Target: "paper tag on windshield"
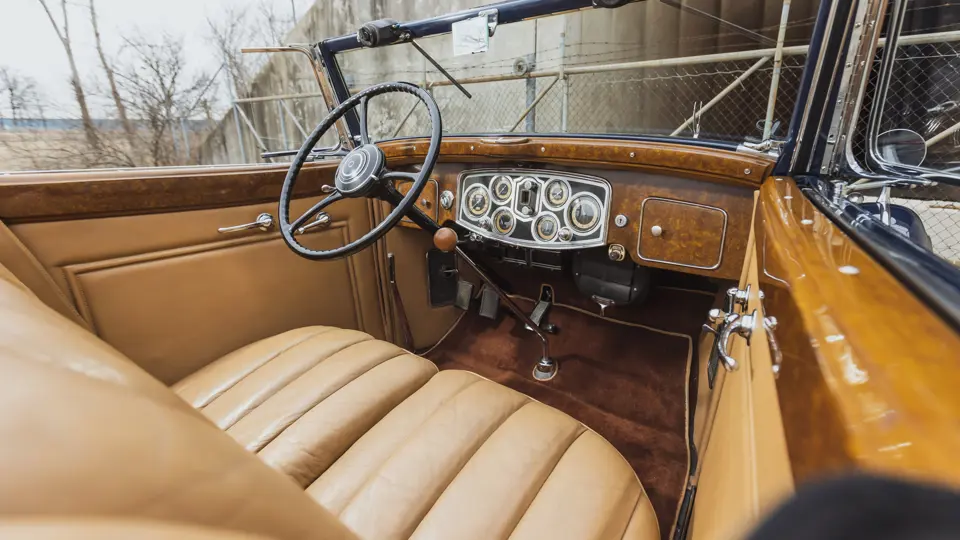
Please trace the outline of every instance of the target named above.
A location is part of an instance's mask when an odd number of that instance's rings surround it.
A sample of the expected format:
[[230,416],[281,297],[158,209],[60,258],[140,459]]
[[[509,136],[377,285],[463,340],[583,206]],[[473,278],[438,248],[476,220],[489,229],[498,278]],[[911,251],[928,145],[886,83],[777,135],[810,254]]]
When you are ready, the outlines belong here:
[[453,56],[467,55],[485,52],[489,49],[489,35],[486,15],[457,22],[452,24],[453,48]]

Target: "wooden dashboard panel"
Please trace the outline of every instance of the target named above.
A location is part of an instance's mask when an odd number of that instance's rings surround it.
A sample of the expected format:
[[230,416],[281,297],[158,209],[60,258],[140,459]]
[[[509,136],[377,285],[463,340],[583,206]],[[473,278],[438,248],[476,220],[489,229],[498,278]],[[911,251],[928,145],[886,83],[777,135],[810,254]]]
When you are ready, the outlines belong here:
[[[430,178],[425,185],[415,205],[428,216],[437,221],[439,216],[438,214],[439,204],[439,191],[437,179]],[[394,184],[399,192],[406,195],[413,185],[413,181],[399,181]],[[402,226],[410,228],[419,228],[409,218],[405,217],[398,223]]]
[[656,197],[648,197],[642,202],[637,255],[645,261],[672,264],[708,270],[717,268],[721,264],[727,224],[727,213],[721,208]]
[[[607,244],[621,244],[634,262],[641,265],[728,279],[738,279],[746,247],[753,208],[753,189],[745,186],[731,185],[660,174],[651,174],[635,171],[586,169],[557,166],[545,167],[550,170],[601,177],[610,182],[612,188],[607,239]],[[516,162],[475,163],[441,163],[435,167],[433,176],[440,192],[447,190],[457,194],[457,178],[463,171],[475,168],[516,167]],[[675,201],[682,209],[676,210],[671,206],[657,208],[656,212],[666,225],[661,225],[667,232],[665,245],[658,247],[647,243],[642,252],[637,248],[644,242],[649,242],[651,224],[645,227],[645,237],[641,238],[641,226],[645,204],[649,208],[654,201]],[[455,200],[450,210],[437,206],[438,223],[453,222],[459,200]],[[615,226],[616,215],[624,215],[628,222],[622,227]]]

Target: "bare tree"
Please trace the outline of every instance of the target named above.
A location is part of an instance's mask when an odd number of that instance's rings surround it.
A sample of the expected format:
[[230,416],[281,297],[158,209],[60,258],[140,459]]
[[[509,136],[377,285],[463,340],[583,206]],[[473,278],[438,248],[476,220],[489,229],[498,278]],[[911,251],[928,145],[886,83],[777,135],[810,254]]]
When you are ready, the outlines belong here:
[[69,16],[67,10],[67,0],[61,0],[61,11],[63,19],[62,26],[58,24],[53,14],[45,0],[38,0],[43,8],[63,47],[67,57],[71,73],[71,83],[78,106],[80,110],[82,123],[88,145],[92,148],[97,148],[99,144],[97,132],[92,120],[87,104],[86,97],[74,57],[69,26]]
[[99,30],[98,21],[95,5],[95,0],[89,0],[89,14],[95,40],[95,46],[109,86],[111,96],[115,106],[117,114],[127,138],[129,144],[132,148],[135,144],[135,137],[134,128],[128,117],[125,104],[124,104],[117,86],[114,68],[108,60],[107,56],[104,50]]
[[128,110],[143,126],[136,132],[139,140],[140,152],[149,165],[160,166],[187,163],[190,159],[186,147],[185,129],[182,123],[193,114],[212,86],[210,77],[203,73],[191,75],[187,70],[182,41],[165,35],[159,43],[149,43],[141,39],[125,38],[127,57],[116,69],[119,88]]
[[252,71],[249,60],[243,57],[240,48],[249,43],[251,30],[247,22],[247,10],[229,6],[222,13],[222,18],[218,21],[208,18],[207,21],[210,32],[209,39],[220,55],[231,79],[232,85],[232,93],[234,97],[244,97],[249,87],[250,75]]

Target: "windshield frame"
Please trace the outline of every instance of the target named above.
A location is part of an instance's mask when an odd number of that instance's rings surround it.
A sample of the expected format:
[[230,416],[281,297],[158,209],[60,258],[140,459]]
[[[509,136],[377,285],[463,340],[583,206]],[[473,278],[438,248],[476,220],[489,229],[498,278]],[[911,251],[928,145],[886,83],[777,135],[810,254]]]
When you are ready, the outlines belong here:
[[[450,33],[454,23],[478,16],[492,9],[497,9],[497,26],[572,12],[599,9],[592,0],[508,0],[421,20],[398,23],[399,29],[418,39]],[[531,133],[518,131],[509,133],[495,132],[474,132],[452,133],[444,136],[480,137],[529,136],[563,138],[582,138],[655,142],[737,151],[757,152],[738,141],[705,139],[654,134],[606,133],[559,133],[539,132]],[[350,92],[337,58],[338,54],[364,48],[359,42],[355,33],[319,41],[316,45],[316,51],[339,104],[350,97]],[[349,133],[349,142],[356,146],[360,131],[359,117],[355,111],[349,111],[344,117]],[[788,152],[782,151],[777,156],[781,161]],[[399,140],[418,137],[396,137],[387,140]],[[392,44],[387,47],[405,46],[404,42]],[[809,58],[804,67],[804,73],[809,67]],[[628,0],[628,4],[645,0]],[[788,142],[790,133],[789,127],[787,137],[783,142]],[[800,106],[802,101],[797,99],[796,106]]]

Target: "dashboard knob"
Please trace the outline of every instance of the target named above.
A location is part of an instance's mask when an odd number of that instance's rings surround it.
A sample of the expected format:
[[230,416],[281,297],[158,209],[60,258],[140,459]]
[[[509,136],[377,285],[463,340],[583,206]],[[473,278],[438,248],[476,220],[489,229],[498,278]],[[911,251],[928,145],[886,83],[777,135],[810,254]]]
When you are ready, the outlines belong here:
[[660,237],[663,233],[663,231],[662,227],[658,225],[654,225],[651,229],[651,234],[655,237]]
[[533,183],[532,180],[528,179],[524,181],[523,186],[524,189],[530,189],[533,187]]
[[608,249],[608,256],[610,260],[618,262],[625,260],[625,249],[623,245],[617,244],[611,244]]
[[568,228],[565,227],[560,229],[558,236],[561,241],[569,241],[572,239],[573,235],[572,231]]
[[449,190],[444,190],[440,196],[440,205],[446,210],[450,210],[453,206],[454,200],[455,198],[453,193]]
[[521,208],[521,213],[526,216],[530,215],[531,211],[530,207],[526,206],[525,206]]
[[491,223],[489,219],[487,218],[482,218],[479,223],[480,227],[484,229],[485,230],[490,230],[491,228]]

